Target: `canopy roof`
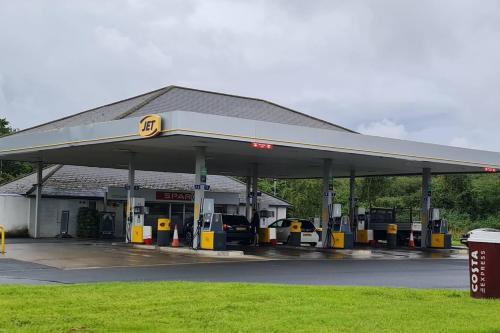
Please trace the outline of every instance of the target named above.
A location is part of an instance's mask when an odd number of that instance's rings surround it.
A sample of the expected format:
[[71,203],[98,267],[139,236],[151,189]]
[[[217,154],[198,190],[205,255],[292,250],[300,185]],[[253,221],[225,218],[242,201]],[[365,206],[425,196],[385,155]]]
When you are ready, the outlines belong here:
[[[54,165],[43,169],[43,179],[42,196],[47,197],[69,197],[104,198],[109,187],[115,187],[124,188],[128,181],[128,172],[124,170],[75,166]],[[177,191],[192,191],[194,186],[195,178],[193,174],[146,171],[137,171],[135,175],[135,184],[142,189]],[[212,175],[208,175],[207,180],[212,192],[235,193],[239,195],[241,204],[245,202],[246,189],[245,184],[231,177]],[[35,195],[36,174],[30,174],[0,186],[0,194]],[[289,203],[266,193],[262,193],[261,202],[271,206],[289,206]]]
[[73,126],[84,125],[157,113],[163,113],[178,110],[242,118],[310,127],[352,132],[351,130],[342,127],[310,116],[265,100],[194,89],[176,86],[169,86],[160,89],[113,103],[85,111],[76,114],[30,128],[17,133],[31,133]]
[[[433,173],[471,173],[500,168],[500,153],[385,138],[358,134],[343,128],[261,100],[215,94],[231,100],[225,103],[215,97],[216,102],[210,103],[211,93],[183,88],[163,88],[169,91],[160,90],[144,95],[127,107],[128,111],[116,118],[115,107],[111,110],[91,111],[84,117],[80,114],[14,134],[0,139],[0,158],[71,165],[118,168],[127,168],[130,154],[135,153],[136,169],[143,170],[194,173],[195,147],[206,146],[208,174],[244,176],[249,174],[249,167],[257,162],[260,177],[283,178],[310,178],[321,177],[323,173],[323,160],[331,159],[333,163],[333,175],[339,177],[347,177],[352,170],[359,176],[421,174],[423,168],[430,167]],[[143,116],[152,113],[160,115],[164,124],[160,135],[153,138],[144,138],[139,135],[139,122]],[[98,112],[107,115],[92,123],[90,115]],[[270,149],[255,149],[254,143],[268,144]],[[205,99],[198,99],[197,94],[202,94]],[[112,115],[114,120],[103,121]],[[175,99],[185,102],[176,104]]]

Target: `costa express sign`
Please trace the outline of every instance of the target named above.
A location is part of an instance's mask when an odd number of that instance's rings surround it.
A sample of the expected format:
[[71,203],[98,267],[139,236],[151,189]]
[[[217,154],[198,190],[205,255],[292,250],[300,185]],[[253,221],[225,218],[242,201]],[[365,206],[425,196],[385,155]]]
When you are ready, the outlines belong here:
[[139,123],[139,136],[147,138],[156,136],[160,134],[162,130],[162,118],[158,115],[149,115],[142,118]]
[[193,193],[185,192],[179,192],[161,191],[157,191],[156,194],[156,200],[175,201],[181,201],[192,202],[193,200]]

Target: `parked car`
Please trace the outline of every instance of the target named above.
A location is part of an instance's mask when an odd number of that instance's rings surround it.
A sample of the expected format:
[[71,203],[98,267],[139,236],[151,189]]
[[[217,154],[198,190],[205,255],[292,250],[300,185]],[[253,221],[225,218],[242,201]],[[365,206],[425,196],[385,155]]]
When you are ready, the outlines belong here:
[[301,222],[301,243],[306,243],[312,246],[316,246],[319,240],[319,236],[314,225],[311,221],[304,219],[289,218],[287,219],[281,219],[274,222],[268,228],[276,228],[276,237],[278,242],[288,243],[290,236],[290,227],[292,221],[297,221]]
[[[235,215],[222,214],[222,219],[224,231],[226,231],[226,241],[229,242],[236,241],[247,244],[251,244],[254,239],[254,235],[251,229],[250,223],[245,216]],[[187,244],[192,244],[193,226],[193,222],[186,223],[184,228],[184,232]]]

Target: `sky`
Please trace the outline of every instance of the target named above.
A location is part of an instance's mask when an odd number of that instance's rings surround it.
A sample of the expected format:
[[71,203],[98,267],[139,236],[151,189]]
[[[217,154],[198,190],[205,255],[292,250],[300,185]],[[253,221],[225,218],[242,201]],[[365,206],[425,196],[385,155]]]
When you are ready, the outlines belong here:
[[417,1],[389,0],[366,1],[302,0],[186,0],[172,1],[110,0],[50,1],[0,0],[0,117],[7,117],[14,127],[22,129],[88,109],[170,85],[178,85],[266,99],[366,134],[450,145],[499,151],[500,93],[500,1],[422,0]]

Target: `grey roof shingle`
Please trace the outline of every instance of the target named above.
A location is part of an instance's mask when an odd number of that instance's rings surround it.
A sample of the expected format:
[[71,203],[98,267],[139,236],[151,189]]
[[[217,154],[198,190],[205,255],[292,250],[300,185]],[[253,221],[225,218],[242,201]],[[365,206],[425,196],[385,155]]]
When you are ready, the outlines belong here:
[[127,113],[143,105],[159,94],[164,93],[164,88],[156,91],[151,92],[128,99],[99,107],[79,113],[47,123],[20,131],[15,133],[28,133],[46,131],[66,127],[76,126],[108,121],[119,119],[126,117]]
[[[128,176],[128,170],[64,165],[66,166],[51,166],[43,170],[43,177],[53,174],[45,180],[42,189],[42,195],[68,197],[87,197],[104,198],[107,187],[123,187],[127,184]],[[194,184],[194,174],[172,173],[149,171],[135,171],[135,183],[142,188],[153,189],[163,189],[183,191],[192,191]],[[226,176],[208,175],[207,182],[211,187],[211,191],[219,192],[240,193],[240,199],[244,199],[246,189],[244,184],[232,178]],[[17,194],[26,195],[36,182],[36,174],[32,174],[0,186],[0,194]],[[280,206],[288,206],[288,203],[267,194],[263,193],[261,198],[265,204]]]
[[266,101],[257,99],[236,96],[190,89],[176,87],[166,92],[131,114],[130,116],[141,116],[150,114],[166,112],[178,110],[241,118],[293,125],[335,130],[344,131],[348,131],[341,127]]
[[137,117],[148,114],[169,112],[177,110],[218,115],[293,125],[352,132],[351,130],[342,127],[278,105],[264,100],[180,87],[174,86],[167,87],[121,101],[96,108],[17,132],[13,135],[20,133],[30,133],[51,130],[65,127],[83,125],[131,117]]

